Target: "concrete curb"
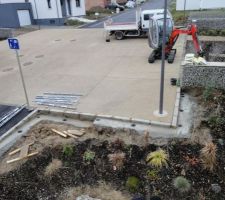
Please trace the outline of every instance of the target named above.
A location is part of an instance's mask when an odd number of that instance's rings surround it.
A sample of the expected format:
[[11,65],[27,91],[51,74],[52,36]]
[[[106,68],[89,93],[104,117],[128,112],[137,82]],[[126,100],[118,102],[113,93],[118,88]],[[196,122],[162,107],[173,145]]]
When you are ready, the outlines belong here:
[[142,119],[125,117],[108,115],[98,114],[89,113],[85,113],[74,111],[75,112],[67,111],[65,109],[65,111],[53,109],[50,110],[40,109],[37,111],[41,114],[47,114],[51,113],[54,115],[63,115],[61,116],[72,118],[81,120],[85,121],[93,121],[98,118],[105,119],[116,120],[118,121],[134,123],[147,125],[151,125],[163,127],[171,127],[171,123],[160,122],[158,121],[154,121]]

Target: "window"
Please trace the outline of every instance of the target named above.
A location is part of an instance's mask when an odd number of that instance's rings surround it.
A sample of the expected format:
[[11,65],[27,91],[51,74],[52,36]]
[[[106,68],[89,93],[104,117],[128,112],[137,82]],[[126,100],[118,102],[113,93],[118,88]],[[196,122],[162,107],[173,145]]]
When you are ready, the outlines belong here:
[[51,4],[51,0],[47,0],[48,8],[52,8]]
[[80,2],[80,0],[76,0],[76,7],[81,7]]
[[144,16],[144,20],[148,20],[155,14],[145,14]]

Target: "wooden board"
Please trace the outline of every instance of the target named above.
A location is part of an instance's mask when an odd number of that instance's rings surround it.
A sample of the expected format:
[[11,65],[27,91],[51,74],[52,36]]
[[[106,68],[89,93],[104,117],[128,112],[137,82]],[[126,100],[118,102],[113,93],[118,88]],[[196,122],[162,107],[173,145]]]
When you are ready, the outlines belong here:
[[54,129],[50,129],[55,133],[56,133],[61,136],[66,138],[68,136],[62,132],[59,131]]
[[67,132],[68,131],[64,131],[65,134],[73,138],[77,139],[78,137],[72,134]]
[[82,132],[78,130],[74,129],[75,130],[67,130],[68,133],[78,136],[81,136],[85,134],[82,130]]
[[9,153],[10,156],[15,154],[19,152],[20,152],[19,157],[15,158],[11,160],[6,161],[8,165],[9,164],[17,161],[20,161],[21,160],[35,155],[39,153],[37,152],[35,152],[28,154],[30,146],[34,143],[33,142],[29,144],[27,144]]

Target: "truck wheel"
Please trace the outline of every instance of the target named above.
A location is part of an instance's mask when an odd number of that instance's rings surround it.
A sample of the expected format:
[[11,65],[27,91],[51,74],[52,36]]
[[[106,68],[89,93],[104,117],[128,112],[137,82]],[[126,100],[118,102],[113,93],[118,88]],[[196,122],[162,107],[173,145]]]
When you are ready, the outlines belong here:
[[154,63],[155,61],[155,52],[153,51],[150,55],[148,59],[149,64],[150,63]]
[[116,31],[115,34],[115,38],[118,40],[122,40],[124,37],[124,35],[122,31]]

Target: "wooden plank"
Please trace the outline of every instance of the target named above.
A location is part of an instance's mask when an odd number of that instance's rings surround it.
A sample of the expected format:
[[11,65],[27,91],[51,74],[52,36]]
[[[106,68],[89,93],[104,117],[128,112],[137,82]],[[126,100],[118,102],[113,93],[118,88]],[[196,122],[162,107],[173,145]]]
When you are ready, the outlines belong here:
[[17,148],[19,149],[16,149],[8,154],[8,155],[12,156],[11,155],[15,154],[20,151],[21,148]]
[[[22,147],[18,148],[8,154],[8,155],[12,155],[15,154],[20,151]],[[32,145],[33,144],[35,143],[33,142],[31,143],[29,143],[28,146]]]
[[50,129],[55,133],[56,133],[61,136],[66,138],[67,136],[67,135],[61,132],[54,129]]
[[31,153],[24,157],[20,157],[10,160],[7,161],[7,165],[8,164],[19,161],[23,159],[28,158],[35,155],[39,153],[40,152],[35,152]]
[[78,137],[72,134],[67,132],[68,131],[64,131],[65,134],[73,138],[77,139]]
[[8,164],[18,161],[24,159],[20,157],[10,160],[8,160],[7,163]]
[[29,154],[25,157],[23,158],[28,158],[32,156],[36,155],[40,152],[34,152]]
[[85,133],[78,130],[74,130],[76,129],[72,130],[68,130],[67,132],[74,135],[79,136],[85,135],[83,134]]

